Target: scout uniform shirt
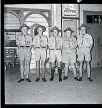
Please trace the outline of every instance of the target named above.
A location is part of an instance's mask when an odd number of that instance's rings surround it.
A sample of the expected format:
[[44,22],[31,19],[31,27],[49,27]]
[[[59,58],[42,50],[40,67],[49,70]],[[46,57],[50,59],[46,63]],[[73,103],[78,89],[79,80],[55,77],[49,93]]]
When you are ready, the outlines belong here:
[[50,49],[60,49],[61,51],[62,45],[62,38],[58,36],[57,37],[51,36],[49,39],[48,44]]
[[33,44],[35,49],[35,61],[39,61],[41,59],[43,61],[47,60],[46,59],[46,55],[47,41],[47,37],[43,35],[42,36],[36,35],[33,40]]
[[56,62],[61,62],[62,60],[61,54],[62,44],[62,38],[58,36],[57,37],[51,36],[49,39],[48,43],[50,51],[49,61],[51,62],[55,62],[56,59],[58,61]]
[[42,36],[36,35],[33,40],[34,49],[35,48],[46,48],[47,44],[47,37],[43,35]]
[[31,50],[32,41],[32,37],[28,34],[25,35],[21,34],[17,37],[16,42],[17,46],[18,44],[18,48],[17,52],[19,56],[19,58],[21,61],[25,59],[24,58],[29,61],[30,61],[31,53],[30,48]]
[[93,44],[93,40],[91,35],[87,34],[83,35],[85,36],[79,35],[77,39],[79,49],[80,49],[84,52],[89,51],[90,50],[90,46]]
[[75,49],[77,45],[77,43],[76,39],[72,36],[71,37],[67,38],[69,37],[63,37],[63,51],[68,53],[72,53],[75,52]]
[[16,45],[17,43],[18,47],[23,46],[31,46],[32,44],[32,39],[31,35],[27,34],[25,35],[21,34],[20,36],[19,34],[16,40]]

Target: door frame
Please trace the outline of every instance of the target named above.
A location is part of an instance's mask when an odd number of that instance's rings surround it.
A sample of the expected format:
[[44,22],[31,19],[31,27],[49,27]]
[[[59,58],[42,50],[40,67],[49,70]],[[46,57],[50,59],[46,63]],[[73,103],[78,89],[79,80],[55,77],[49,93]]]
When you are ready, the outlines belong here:
[[86,19],[86,15],[102,15],[102,11],[89,11],[83,10],[83,23],[86,24],[87,23]]
[[63,18],[62,21],[62,37],[64,35],[63,22],[63,21],[67,20],[65,21],[76,20],[76,37],[79,33],[78,31],[79,23],[79,19],[74,18],[76,19],[72,18],[69,19],[68,17],[68,19],[64,18],[66,19]]
[[[83,10],[83,22],[84,24],[88,24],[91,25],[89,24],[96,25],[96,23],[87,23],[87,15],[102,15],[102,11],[89,11]],[[94,66],[93,64],[92,68],[99,67],[101,66],[96,64],[98,63],[96,63],[94,64],[93,62]],[[98,24],[98,25],[102,25],[102,24]],[[100,53],[98,52],[97,52],[98,54]],[[100,56],[99,54],[98,57]],[[89,33],[89,30],[88,31]],[[94,53],[95,53],[95,52],[94,51]],[[100,61],[99,60],[99,62],[100,62]],[[92,63],[92,62],[91,61],[91,63]]]

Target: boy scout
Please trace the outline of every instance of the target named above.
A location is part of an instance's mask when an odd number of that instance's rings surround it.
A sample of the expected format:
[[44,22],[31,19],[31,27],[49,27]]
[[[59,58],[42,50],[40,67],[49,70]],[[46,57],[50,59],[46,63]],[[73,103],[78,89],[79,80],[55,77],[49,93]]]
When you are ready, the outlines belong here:
[[63,31],[66,33],[64,37],[63,38],[63,42],[62,57],[62,62],[65,63],[65,75],[63,79],[66,80],[68,78],[67,75],[68,69],[70,64],[71,68],[72,67],[74,75],[74,79],[77,80],[78,80],[77,76],[76,75],[76,70],[75,66],[76,60],[76,52],[77,42],[75,37],[73,35],[72,37],[72,32],[75,32],[73,31],[72,30],[69,26],[68,28],[65,28],[67,29]]
[[88,79],[89,81],[93,81],[91,78],[90,66],[91,56],[90,52],[92,48],[93,42],[92,36],[87,33],[87,31],[89,28],[84,24],[83,24],[77,29],[81,30],[81,34],[79,35],[77,39],[78,43],[78,48],[77,52],[78,56],[78,60],[80,63],[80,67],[79,72],[80,70],[80,76],[79,81],[82,81],[82,69],[84,58],[85,56],[86,65],[87,65]]
[[54,26],[52,30],[50,31],[54,33],[53,34],[50,38],[49,37],[48,44],[50,50],[50,54],[49,61],[51,64],[51,76],[50,81],[53,81],[54,77],[55,65],[55,60],[57,60],[58,66],[59,80],[59,82],[62,81],[61,74],[62,74],[61,63],[62,59],[61,56],[62,42],[62,38],[58,36],[58,33],[62,31],[59,29],[57,28],[59,27]]
[[35,50],[35,54],[36,68],[37,77],[35,81],[35,82],[39,82],[40,78],[40,67],[39,69],[40,65],[40,59],[41,59],[42,73],[43,74],[42,77],[43,75],[42,81],[46,82],[47,81],[45,77],[45,70],[46,72],[45,67],[46,54],[47,44],[47,37],[43,35],[43,32],[47,31],[46,30],[46,28],[44,26],[40,25],[39,25],[35,27],[35,32],[36,30],[38,34],[34,37],[33,41],[33,45]]
[[31,51],[32,37],[27,33],[28,29],[30,29],[30,27],[29,27],[25,24],[24,24],[19,28],[21,29],[21,33],[17,38],[16,42],[18,46],[18,53],[20,61],[20,67],[21,75],[21,79],[17,82],[19,83],[23,81],[24,81],[24,70],[25,68],[26,77],[26,81],[31,82],[31,81],[28,77],[28,76],[30,65]]

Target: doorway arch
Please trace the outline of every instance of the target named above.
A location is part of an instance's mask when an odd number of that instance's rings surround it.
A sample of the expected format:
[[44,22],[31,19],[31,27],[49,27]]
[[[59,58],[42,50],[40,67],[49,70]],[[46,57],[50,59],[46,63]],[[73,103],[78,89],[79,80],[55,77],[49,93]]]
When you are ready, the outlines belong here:
[[5,11],[4,14],[4,29],[19,29],[19,28],[21,24],[20,16],[14,12],[9,11],[11,12],[7,11]]
[[38,34],[36,32],[35,30],[35,27],[39,25],[40,24],[33,24],[31,27],[31,34],[33,37]]
[[[38,13],[31,12],[26,15],[25,16],[26,20],[25,18],[24,23],[28,25],[28,27],[29,25],[31,29],[28,31],[31,35],[33,38],[35,36],[34,33],[35,26],[40,24],[41,25],[45,26],[46,28],[46,30],[43,34],[48,37],[49,37],[49,24],[47,18],[47,16],[45,19],[46,14],[45,16],[41,14],[40,15],[38,11]],[[35,52],[33,48],[31,50],[32,54],[30,66],[30,69],[35,69],[36,68],[35,57]],[[49,53],[48,50],[47,52]],[[49,55],[48,53],[47,55]],[[32,14],[31,15],[31,13],[32,13]]]

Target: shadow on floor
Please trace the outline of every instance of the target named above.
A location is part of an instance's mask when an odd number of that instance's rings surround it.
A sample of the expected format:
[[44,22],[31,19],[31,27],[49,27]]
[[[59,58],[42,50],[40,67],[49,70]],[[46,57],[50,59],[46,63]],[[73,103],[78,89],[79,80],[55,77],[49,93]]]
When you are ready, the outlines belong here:
[[[52,82],[49,81],[50,77],[50,74],[46,73],[47,82],[42,82],[42,80],[39,81],[41,82],[35,82],[36,76],[36,74],[30,74],[29,76],[32,81],[33,82],[29,83],[25,81],[21,83],[18,84],[17,81],[20,77],[20,74],[19,65],[16,65],[15,69],[10,68],[6,71],[5,72],[5,103],[8,104],[98,104],[102,103],[102,68],[98,68],[92,69],[92,74],[93,82],[89,82],[87,79],[87,72],[83,73],[83,81],[81,82],[75,81],[73,78],[73,73],[71,72],[69,72],[69,76],[67,80],[65,82],[64,80],[61,82],[58,81],[58,75],[54,77],[54,81]],[[63,78],[64,74],[64,72],[62,75]],[[34,69],[33,71],[35,71]]]

